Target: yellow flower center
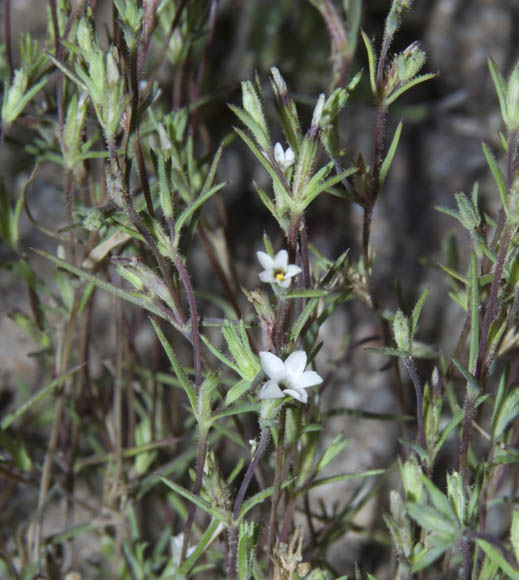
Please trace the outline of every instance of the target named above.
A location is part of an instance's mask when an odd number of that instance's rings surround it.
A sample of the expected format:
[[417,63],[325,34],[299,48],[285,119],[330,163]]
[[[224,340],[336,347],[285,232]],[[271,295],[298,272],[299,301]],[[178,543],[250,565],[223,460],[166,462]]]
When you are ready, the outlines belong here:
[[279,282],[283,282],[285,279],[285,272],[281,270],[278,270],[274,272],[274,276]]

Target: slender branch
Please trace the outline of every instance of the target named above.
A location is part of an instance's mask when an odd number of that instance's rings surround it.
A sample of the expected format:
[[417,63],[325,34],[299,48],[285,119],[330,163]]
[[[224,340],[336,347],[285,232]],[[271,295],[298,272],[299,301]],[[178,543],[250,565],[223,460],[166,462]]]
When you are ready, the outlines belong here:
[[[196,476],[194,485],[192,491],[193,494],[198,497],[201,491],[205,462],[207,451],[207,433],[199,435],[199,440],[196,469]],[[188,514],[184,530],[183,542],[180,563],[182,564],[186,558],[192,526],[193,525],[196,511],[196,505],[190,502]]]
[[286,407],[282,407],[279,422],[279,427],[276,451],[276,460],[271,509],[268,527],[268,553],[270,554],[275,535],[276,525],[276,514],[280,496],[280,489],[282,478],[284,451],[284,443],[286,423]]
[[201,360],[201,346],[199,326],[199,319],[194,290],[188,273],[183,261],[174,243],[174,227],[172,218],[168,218],[168,224],[170,229],[170,233],[172,254],[172,261],[179,275],[185,290],[190,312],[193,350],[195,374],[195,382],[198,396],[200,386],[202,381]]
[[5,5],[5,16],[4,27],[6,51],[6,57],[8,65],[10,82],[12,82],[14,77],[14,67],[12,49],[11,26],[11,0],[6,0]]
[[[484,361],[490,327],[494,319],[497,306],[498,295],[509,246],[513,235],[512,229],[507,223],[505,215],[504,218],[504,228],[496,264],[490,289],[490,293],[487,306],[482,325],[475,375],[482,382],[486,373]],[[507,170],[506,175],[506,197],[509,198],[513,180],[517,132],[512,132],[508,138]]]
[[423,412],[423,399],[422,386],[412,357],[408,357],[404,359],[404,363],[408,371],[416,391],[417,411],[418,435],[418,439],[420,446],[424,449],[426,449],[426,439],[424,427]]
[[237,572],[236,568],[238,541],[238,521],[242,505],[247,491],[259,461],[266,449],[270,440],[270,429],[264,428],[261,432],[260,439],[254,454],[245,474],[234,503],[233,514],[234,525],[230,531],[229,544],[229,556],[227,564],[227,570],[228,580],[235,580]]

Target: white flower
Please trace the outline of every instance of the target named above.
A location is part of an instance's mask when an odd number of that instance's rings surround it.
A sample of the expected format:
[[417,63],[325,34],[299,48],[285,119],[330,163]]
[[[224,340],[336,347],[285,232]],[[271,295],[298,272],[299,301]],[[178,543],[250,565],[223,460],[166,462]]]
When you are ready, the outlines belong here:
[[301,267],[292,264],[288,265],[288,254],[286,250],[280,250],[273,258],[264,252],[258,251],[257,256],[260,263],[265,270],[259,274],[261,281],[273,284],[277,284],[283,288],[288,288],[291,283],[291,278],[295,276],[301,272]]
[[301,351],[294,351],[284,362],[272,353],[263,351],[259,353],[262,368],[269,378],[262,388],[259,394],[259,399],[269,399],[282,398],[286,395],[290,395],[297,400],[303,403],[307,402],[308,395],[305,389],[322,383],[323,379],[314,371],[304,371],[308,357],[305,352]]
[[[170,538],[170,547],[172,559],[174,563],[178,566],[180,563],[183,542],[184,540],[184,535],[185,534],[181,533],[177,535]],[[186,554],[187,559],[194,551],[196,547],[188,547]]]
[[284,151],[282,146],[279,142],[274,145],[274,157],[283,172],[284,172],[294,164],[295,160],[295,155],[292,149],[289,147]]

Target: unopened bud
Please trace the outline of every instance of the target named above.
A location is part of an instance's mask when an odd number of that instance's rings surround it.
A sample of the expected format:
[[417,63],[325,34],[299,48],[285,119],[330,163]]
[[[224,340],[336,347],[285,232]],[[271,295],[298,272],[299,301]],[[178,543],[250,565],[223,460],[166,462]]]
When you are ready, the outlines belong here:
[[407,318],[401,310],[398,310],[394,316],[393,325],[393,330],[395,341],[397,345],[398,349],[406,353],[410,353],[411,349],[411,340],[409,322]]
[[278,142],[274,147],[274,157],[284,174],[294,163],[295,161],[295,155],[292,149],[289,146],[284,152],[282,145]]
[[120,74],[117,63],[118,59],[118,55],[117,50],[114,46],[107,55],[106,62],[107,80],[108,84],[114,86],[119,82]]
[[481,221],[481,218],[477,209],[463,192],[454,193],[458,209],[459,220],[467,230],[472,230],[479,226]]
[[515,131],[519,129],[519,63],[517,63],[509,78],[507,90],[507,101],[508,127],[509,131]]

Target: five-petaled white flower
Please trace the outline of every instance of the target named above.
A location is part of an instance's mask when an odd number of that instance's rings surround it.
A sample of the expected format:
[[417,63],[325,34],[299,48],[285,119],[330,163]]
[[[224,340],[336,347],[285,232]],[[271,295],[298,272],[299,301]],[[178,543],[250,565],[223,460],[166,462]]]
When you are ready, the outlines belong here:
[[262,387],[259,394],[259,399],[268,399],[283,398],[286,394],[303,403],[307,403],[308,395],[305,389],[322,383],[323,379],[314,371],[305,371],[307,356],[304,351],[299,350],[292,353],[284,362],[278,357],[272,353],[263,351],[259,353],[262,369],[270,379]]
[[292,149],[289,147],[284,151],[282,146],[279,142],[274,145],[274,157],[283,172],[285,172],[294,164],[295,160],[295,155]]
[[273,284],[277,284],[283,288],[289,288],[292,278],[301,272],[301,268],[298,265],[288,264],[288,253],[285,249],[278,251],[274,258],[273,258],[264,252],[258,251],[257,256],[260,263],[265,270],[259,274],[261,281]]

